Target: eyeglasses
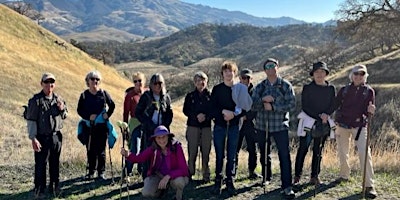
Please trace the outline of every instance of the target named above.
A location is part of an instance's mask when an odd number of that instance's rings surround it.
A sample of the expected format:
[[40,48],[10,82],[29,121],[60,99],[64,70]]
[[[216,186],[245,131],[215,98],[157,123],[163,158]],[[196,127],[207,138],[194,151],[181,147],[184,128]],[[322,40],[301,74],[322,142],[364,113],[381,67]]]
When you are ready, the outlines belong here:
[[44,81],[43,82],[43,83],[48,84],[54,84],[55,82],[55,80],[53,79],[48,79]]
[[163,82],[154,82],[153,85],[160,85],[161,86]]
[[276,64],[274,63],[269,63],[271,62],[267,63],[264,65],[264,70],[272,69],[276,67]]
[[246,80],[251,78],[248,76],[241,76],[241,79]]
[[363,76],[365,75],[365,72],[361,72],[363,71],[359,72],[354,72],[353,75],[358,76],[356,75]]
[[140,79],[138,80],[133,80],[134,83],[138,83],[137,82],[141,83],[143,81]]
[[97,78],[92,77],[91,79],[90,77],[90,80],[95,81],[96,80],[97,81],[101,81],[99,80],[101,79]]

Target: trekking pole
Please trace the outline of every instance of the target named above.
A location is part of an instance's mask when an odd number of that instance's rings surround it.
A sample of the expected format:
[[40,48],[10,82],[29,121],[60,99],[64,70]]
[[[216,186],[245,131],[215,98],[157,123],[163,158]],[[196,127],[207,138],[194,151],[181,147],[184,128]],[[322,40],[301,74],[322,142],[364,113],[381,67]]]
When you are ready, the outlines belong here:
[[109,158],[110,162],[111,171],[112,179],[112,184],[116,183],[114,181],[114,176],[112,162],[111,153],[111,149],[109,146],[109,154],[110,160]]
[[363,179],[362,190],[362,196],[363,200],[365,198],[366,186],[366,182],[365,177],[366,179],[366,173],[367,161],[369,149],[369,142],[370,130],[372,119],[372,114],[370,113],[368,113],[367,130],[366,138],[365,149],[364,163],[363,170],[363,174],[362,181]]
[[[322,151],[324,139],[325,136],[322,136],[320,137],[319,150],[317,162],[317,177],[318,177],[320,170],[319,171],[320,166],[320,162],[322,162]],[[318,184],[316,181],[314,184],[314,189],[313,194],[314,198],[316,196],[316,192],[318,185]]]
[[[263,181],[267,181],[267,176],[268,166],[267,162],[268,164],[268,157],[267,153],[268,147],[268,122],[266,122],[266,127],[265,134],[266,132],[265,140],[264,157],[265,155],[264,164],[264,170],[265,168],[264,174]],[[264,195],[266,192],[266,185],[268,184],[263,183],[264,185],[263,190],[264,188]]]
[[[199,171],[198,175],[198,179],[200,179],[200,170],[201,172],[200,167],[201,163],[200,161],[201,157],[200,154],[202,154],[201,138],[202,134],[201,136],[202,132],[200,132],[200,136],[199,141],[197,145],[199,148],[200,146],[200,152],[198,152],[198,167]],[[201,127],[200,130],[202,130]]]
[[[119,121],[118,120],[117,124],[120,128],[123,138],[122,144],[122,148],[125,149],[125,142],[128,132],[127,127],[128,127],[127,123]],[[122,154],[121,167],[121,173],[120,190],[120,200],[122,197],[122,187],[123,183],[124,173],[125,172],[126,177],[127,175],[127,169],[124,165],[124,161],[125,159],[123,155]],[[127,183],[127,187],[128,199],[129,200],[129,187]]]
[[91,147],[91,138],[93,131],[94,125],[94,121],[92,120],[90,120],[90,128],[88,141],[87,146],[87,156],[86,171],[88,176],[88,180],[90,178],[89,175],[90,171],[89,166],[89,154]]

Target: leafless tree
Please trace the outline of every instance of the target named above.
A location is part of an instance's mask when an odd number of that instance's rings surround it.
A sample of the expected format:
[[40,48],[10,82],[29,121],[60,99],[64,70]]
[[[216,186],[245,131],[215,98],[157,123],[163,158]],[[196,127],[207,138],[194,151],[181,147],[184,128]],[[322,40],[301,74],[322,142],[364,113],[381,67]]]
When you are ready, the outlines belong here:
[[347,0],[340,5],[340,9],[336,13],[339,17],[338,27],[337,32],[343,35],[348,35],[353,42],[362,43],[368,48],[371,55],[375,55],[375,50],[378,49],[384,54],[386,50],[391,51],[394,46],[399,46],[400,40],[400,0]]

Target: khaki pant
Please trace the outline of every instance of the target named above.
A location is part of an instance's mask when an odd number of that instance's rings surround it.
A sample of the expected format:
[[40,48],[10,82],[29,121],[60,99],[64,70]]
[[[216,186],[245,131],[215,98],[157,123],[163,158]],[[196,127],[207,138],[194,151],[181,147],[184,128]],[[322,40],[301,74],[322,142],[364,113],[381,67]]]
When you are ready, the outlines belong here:
[[[160,196],[161,192],[162,191],[158,189],[159,182],[161,181],[161,178],[155,175],[153,175],[145,178],[144,182],[144,186],[142,190],[142,195],[145,197],[156,198]],[[170,186],[177,191],[175,196],[177,200],[181,200],[183,195],[183,191],[184,187],[188,184],[190,178],[186,177],[179,177],[169,181]]]
[[[338,146],[338,155],[340,163],[340,177],[347,179],[349,179],[350,175],[350,166],[348,161],[349,157],[349,150],[350,140],[354,140],[356,146],[357,146],[357,150],[360,162],[361,174],[363,174],[364,166],[365,153],[366,141],[367,131],[365,127],[361,130],[358,140],[356,142],[354,139],[357,134],[358,128],[346,129],[342,127],[338,126],[336,130],[336,138]],[[366,169],[366,174],[365,179],[366,183],[366,187],[374,187],[373,175],[374,177],[371,154],[371,150],[368,146],[368,153]]]
[[188,164],[190,177],[191,176],[195,174],[195,170],[196,158],[198,154],[198,148],[200,145],[200,149],[202,158],[202,171],[203,179],[209,179],[210,177],[209,158],[211,147],[212,136],[211,127],[197,128],[199,127],[188,126],[187,129],[186,133],[186,137],[188,144]]

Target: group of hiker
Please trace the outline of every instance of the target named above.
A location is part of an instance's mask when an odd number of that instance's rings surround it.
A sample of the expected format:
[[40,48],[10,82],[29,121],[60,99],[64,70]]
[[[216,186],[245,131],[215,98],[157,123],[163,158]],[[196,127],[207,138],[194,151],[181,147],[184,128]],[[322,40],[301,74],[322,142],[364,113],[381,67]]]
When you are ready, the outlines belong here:
[[[309,74],[313,80],[304,86],[301,95],[301,111],[298,115],[299,121],[297,133],[300,142],[295,159],[295,171],[293,179],[289,142],[289,113],[295,110],[296,103],[295,94],[291,83],[279,75],[279,61],[269,57],[262,66],[267,78],[253,86],[253,71],[247,68],[239,70],[235,62],[225,61],[221,66],[220,71],[223,81],[213,87],[211,92],[208,88],[208,76],[203,72],[198,72],[193,76],[194,90],[187,94],[184,101],[183,112],[187,117],[186,139],[188,160],[186,160],[181,144],[170,131],[173,115],[171,100],[166,88],[164,77],[160,73],[152,74],[147,89],[145,75],[140,72],[132,74],[133,87],[126,89],[123,110],[123,121],[128,124],[129,137],[127,137],[129,150],[121,147],[121,154],[127,160],[122,179],[132,173],[133,163],[139,163],[136,168],[142,176],[144,183],[142,195],[146,197],[159,197],[170,187],[176,190],[175,199],[182,199],[185,186],[193,179],[196,172],[196,158],[201,155],[201,184],[211,182],[209,162],[212,143],[215,151],[215,177],[212,193],[220,196],[224,183],[227,193],[234,196],[237,191],[234,183],[238,167],[239,153],[245,138],[248,155],[248,178],[252,180],[260,179],[263,186],[268,185],[273,177],[271,166],[271,141],[274,140],[278,153],[282,194],[288,198],[295,198],[293,186],[300,184],[305,156],[313,141],[310,183],[317,185],[323,184],[319,177],[323,148],[328,137],[336,138],[340,169],[338,182],[348,181],[350,177],[349,148],[351,138],[355,139],[359,156],[361,169],[365,175],[365,195],[372,198],[377,196],[374,186],[372,161],[370,149],[367,143],[369,118],[375,113],[375,91],[366,83],[368,75],[366,65],[355,65],[349,73],[350,83],[339,90],[337,94],[334,86],[326,80],[329,70],[325,62],[315,62]],[[54,92],[56,77],[50,73],[44,73],[41,80],[42,91],[30,98],[26,116],[29,134],[35,154],[35,196],[43,195],[46,184],[46,165],[49,161],[50,180],[49,191],[60,191],[59,178],[59,158],[61,150],[62,136],[60,129],[68,111],[65,101]],[[88,173],[85,178],[92,179],[96,170],[98,179],[105,179],[105,148],[110,129],[108,120],[116,107],[109,93],[99,87],[103,76],[97,71],[91,71],[86,75],[85,80],[88,89],[80,94],[77,111],[82,120],[82,124],[90,134],[86,140]],[[260,152],[261,175],[256,172],[257,160],[257,152]],[[226,157],[225,172],[222,171]],[[238,74],[240,82],[235,81]]]

